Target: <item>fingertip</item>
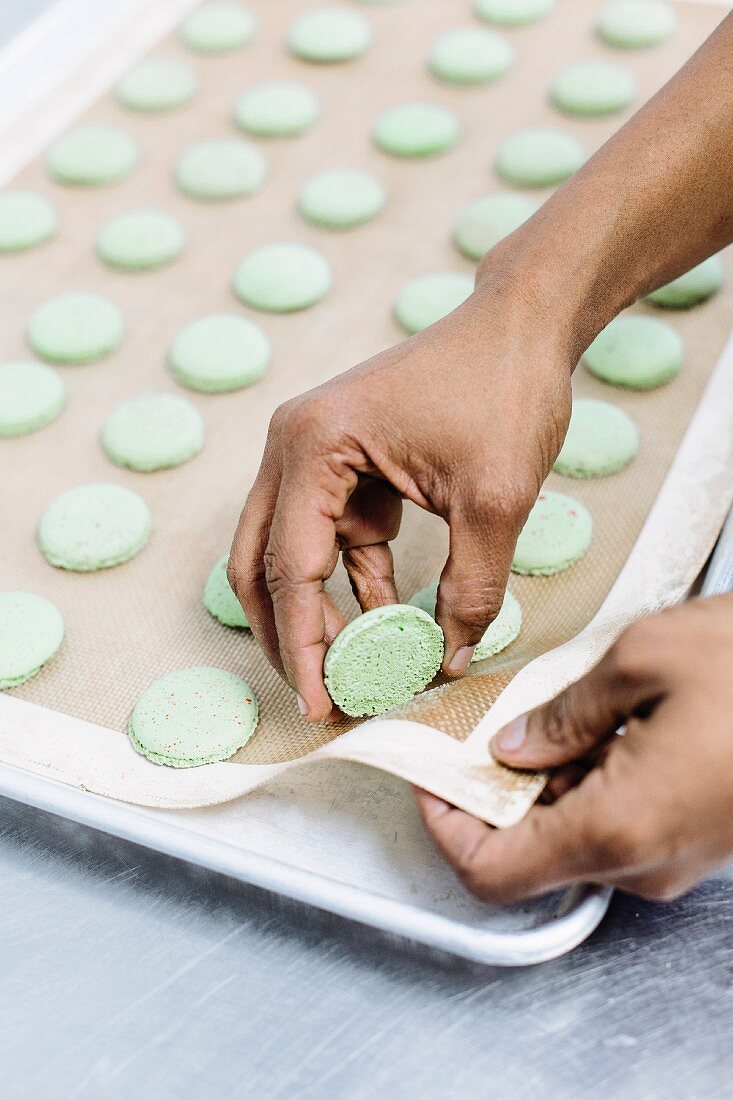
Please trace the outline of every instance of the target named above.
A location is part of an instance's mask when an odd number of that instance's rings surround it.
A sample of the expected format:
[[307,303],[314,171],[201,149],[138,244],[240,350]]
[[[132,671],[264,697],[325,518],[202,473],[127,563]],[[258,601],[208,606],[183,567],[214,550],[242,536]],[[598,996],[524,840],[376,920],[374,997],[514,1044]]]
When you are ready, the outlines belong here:
[[450,804],[440,797],[418,786],[413,787],[414,792],[417,804],[423,818],[427,822],[452,808]]
[[501,762],[511,762],[519,757],[527,744],[527,715],[523,714],[512,720],[497,733],[492,739],[489,746],[490,751],[494,758]]
[[442,667],[443,672],[449,676],[456,678],[465,674],[472,660],[475,651],[476,645],[461,646],[450,655],[450,650],[446,649]]
[[309,692],[306,699],[300,692],[296,693],[298,709],[301,715],[311,724],[321,723],[333,716],[336,709],[333,702],[324,689],[322,692]]

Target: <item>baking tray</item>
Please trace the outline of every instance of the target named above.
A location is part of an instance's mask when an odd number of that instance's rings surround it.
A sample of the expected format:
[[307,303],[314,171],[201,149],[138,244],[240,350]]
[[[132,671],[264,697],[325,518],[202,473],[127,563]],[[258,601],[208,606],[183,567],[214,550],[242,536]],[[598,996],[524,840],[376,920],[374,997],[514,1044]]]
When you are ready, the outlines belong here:
[[[0,794],[372,926],[469,959],[493,965],[523,965],[555,958],[584,940],[603,918],[612,892],[606,888],[581,886],[526,905],[500,908],[480,905],[467,896],[432,849],[409,805],[410,793],[403,782],[356,765],[329,765],[335,772],[328,784],[329,804],[324,806],[317,793],[324,787],[309,785],[308,772],[276,782],[273,788],[224,806],[198,811],[157,811],[119,803],[8,765],[0,765]],[[90,0],[61,0],[0,55],[0,139],[0,179],[39,151],[147,47],[161,37],[192,4],[189,0],[120,0],[112,7]],[[65,81],[64,104],[32,127],[24,126],[24,115]],[[282,836],[265,836],[271,821],[272,800],[282,800]],[[82,77],[68,84],[78,69]]]

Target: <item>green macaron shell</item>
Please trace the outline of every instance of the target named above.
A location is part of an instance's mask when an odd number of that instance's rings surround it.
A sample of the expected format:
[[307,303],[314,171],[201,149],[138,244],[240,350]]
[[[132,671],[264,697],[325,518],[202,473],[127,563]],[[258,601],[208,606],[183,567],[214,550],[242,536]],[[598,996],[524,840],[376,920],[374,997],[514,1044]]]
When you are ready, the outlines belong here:
[[514,133],[504,140],[499,149],[495,161],[495,170],[499,176],[515,186],[544,188],[559,184],[568,178],[584,164],[586,155],[582,145],[574,136],[563,131],[547,128],[529,128]]
[[561,475],[577,478],[596,478],[611,475],[626,467],[635,457],[639,448],[639,435],[633,420],[620,408],[607,402],[591,398],[581,398],[574,401],[570,423],[563,446],[554,464],[554,470]]
[[484,27],[468,26],[447,31],[438,38],[431,51],[428,62],[429,69],[437,78],[448,83],[467,85],[481,84],[499,79],[512,68],[515,58],[514,49],[504,37]]
[[28,191],[13,190],[0,193],[0,253],[24,251],[47,241],[57,233],[58,221],[55,209],[51,202],[44,196]]
[[48,170],[58,182],[81,186],[97,186],[115,183],[129,175],[139,163],[140,151],[135,140],[122,130],[109,126],[93,126],[89,125],[71,130],[57,139],[48,151],[46,162]]
[[66,401],[66,392],[64,384],[57,372],[51,367],[36,362],[8,362],[0,365],[0,437],[19,436],[40,428],[52,421],[62,410]]
[[157,113],[170,111],[185,106],[193,100],[198,89],[198,79],[192,68],[183,61],[170,58],[148,58],[141,61],[121,79],[115,87],[115,95],[119,103],[131,111],[142,113]]
[[249,622],[242,607],[229,584],[227,573],[228,555],[223,555],[213,567],[208,577],[204,588],[203,601],[208,612],[223,625],[239,628],[249,628]]
[[383,184],[372,174],[362,170],[345,168],[328,170],[312,177],[302,186],[298,200],[298,210],[306,220],[320,227],[336,230],[351,228],[366,223],[375,217],[385,205],[387,193]]
[[470,259],[478,261],[492,248],[531,217],[539,207],[536,200],[517,192],[506,191],[492,193],[481,197],[463,209],[456,220],[453,231],[453,238],[460,251]]
[[231,314],[211,314],[200,318],[185,326],[175,337],[169,355],[170,369],[177,381],[188,388],[202,393],[226,393],[250,386],[262,378],[270,361],[271,347],[268,338],[258,326],[246,318]]
[[287,37],[287,44],[291,53],[302,60],[320,64],[338,63],[355,59],[365,52],[371,44],[373,35],[369,22],[363,15],[342,5],[334,4],[319,7],[298,16],[290,26]]
[[664,321],[649,317],[627,315],[615,318],[595,339],[583,356],[584,364],[593,375],[610,384],[633,389],[646,390],[666,384],[677,375],[684,362],[684,345],[678,333]]
[[396,298],[393,309],[395,320],[409,335],[421,331],[446,316],[459,306],[474,292],[474,277],[454,272],[436,272],[414,278],[404,286]]
[[17,687],[38,673],[43,665],[54,656],[61,644],[64,633],[64,623],[61,615],[54,605],[47,600],[33,593],[21,591],[2,591],[0,595],[0,690]]
[[118,306],[103,295],[85,291],[71,291],[62,293],[43,302],[32,314],[28,324],[27,337],[31,347],[41,358],[60,363],[87,363],[101,359],[115,350],[121,343],[124,333],[124,321]]
[[476,16],[484,21],[498,25],[513,27],[524,26],[546,17],[555,9],[557,0],[474,0],[473,9]]
[[687,309],[709,299],[721,289],[725,280],[725,272],[719,256],[712,256],[682,275],[648,295],[645,300],[658,307],[669,309]]
[[262,138],[282,138],[298,136],[309,130],[319,118],[321,111],[320,99],[307,85],[294,81],[268,81],[256,85],[242,94],[235,105],[234,118],[238,127],[249,134]]
[[459,136],[459,125],[457,117],[449,108],[426,102],[411,102],[389,109],[378,118],[373,133],[374,141],[380,149],[394,156],[408,159],[434,156],[445,152],[454,146]]
[[596,17],[596,29],[598,34],[607,44],[624,49],[642,49],[666,42],[674,33],[677,25],[677,16],[671,5],[664,0],[612,0],[601,7]]
[[377,608],[367,612],[347,625],[334,640],[326,655],[324,666],[325,684],[332,699],[343,712],[354,717],[375,716],[406,702],[430,683],[440,668],[444,649],[443,632],[432,617],[421,609],[410,605],[397,604]]
[[139,208],[121,213],[104,224],[98,234],[96,246],[98,256],[107,265],[121,270],[136,271],[151,270],[168,264],[180,257],[185,247],[185,233],[180,222],[167,212],[148,208]]
[[157,680],[141,695],[132,712],[128,726],[129,737],[134,748],[154,763],[179,768],[192,767],[228,759],[248,742],[258,725],[258,702],[251,689],[243,679],[233,673],[211,666],[201,666],[173,671]]
[[204,443],[204,424],[198,409],[182,396],[165,393],[145,393],[122,401],[111,412],[104,426],[101,439],[103,448],[111,461],[120,466],[143,472],[149,472],[179,466],[199,453]]
[[634,75],[626,69],[612,62],[600,61],[582,61],[569,66],[561,71],[555,78],[550,89],[550,97],[554,105],[569,115],[596,117],[619,112],[631,106],[638,97],[639,91]]
[[51,565],[76,572],[91,572],[115,566],[131,559],[147,544],[152,528],[152,520],[146,504],[137,494],[121,486],[101,483],[90,483],[67,490],[49,504],[42,515],[38,529],[39,548]]
[[174,179],[180,190],[189,197],[205,202],[223,202],[252,196],[263,186],[269,168],[264,153],[253,145],[241,139],[231,138],[201,141],[187,149],[179,159],[174,170]]
[[330,265],[324,256],[314,249],[300,244],[278,243],[257,248],[240,264],[235,273],[233,284],[237,297],[252,308],[268,312],[292,312],[307,308],[317,303],[326,295],[332,285],[332,273]]
[[184,44],[193,51],[205,54],[215,54],[231,52],[245,46],[255,37],[258,27],[256,16],[249,8],[235,0],[212,0],[198,7],[182,24],[179,31],[179,36]]
[[590,545],[593,527],[591,516],[585,507],[573,498],[560,493],[546,490],[540,494],[518,538],[511,568],[514,573],[539,576],[550,576],[569,568],[585,555]]
[[[516,638],[520,632],[522,621],[521,605],[510,591],[506,590],[502,606],[497,616],[487,629],[475,648],[472,661],[475,662],[486,659],[497,654],[507,648]],[[417,606],[435,618],[438,584],[434,582],[415,593],[409,601],[410,605]]]

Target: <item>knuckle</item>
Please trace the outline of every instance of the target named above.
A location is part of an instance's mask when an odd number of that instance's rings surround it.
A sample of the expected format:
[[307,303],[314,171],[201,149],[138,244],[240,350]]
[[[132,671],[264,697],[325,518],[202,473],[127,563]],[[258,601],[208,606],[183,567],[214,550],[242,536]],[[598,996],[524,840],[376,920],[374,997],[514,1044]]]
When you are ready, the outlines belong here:
[[461,586],[462,591],[450,590],[439,594],[438,615],[442,615],[447,611],[451,618],[467,631],[478,642],[490,623],[497,616],[502,604],[503,592],[494,586],[488,587],[478,579],[474,583],[468,582]]
[[270,419],[269,425],[268,434],[272,435],[280,432],[285,422],[291,413],[296,402],[292,398],[276,407]]
[[284,416],[282,423],[283,438],[286,445],[299,442],[305,437],[321,432],[324,425],[328,423],[328,415],[323,397],[318,396],[310,396],[295,402],[291,402]]

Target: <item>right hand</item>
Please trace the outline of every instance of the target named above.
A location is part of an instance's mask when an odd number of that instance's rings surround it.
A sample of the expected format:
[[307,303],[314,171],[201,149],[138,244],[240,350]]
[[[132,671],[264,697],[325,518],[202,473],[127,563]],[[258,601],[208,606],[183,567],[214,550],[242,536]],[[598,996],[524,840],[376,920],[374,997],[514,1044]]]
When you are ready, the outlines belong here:
[[325,720],[333,707],[322,680],[326,647],[345,623],[323,588],[341,553],[362,611],[398,600],[389,543],[398,533],[402,497],[444,518],[450,528],[450,553],[440,578],[436,616],[445,634],[444,670],[451,675],[463,674],[482,635],[501,607],[516,540],[564,439],[571,407],[570,377],[578,354],[564,335],[550,302],[535,300],[525,284],[517,291],[503,275],[487,273],[485,267],[475,292],[458,310],[426,330],[279,408],[272,419],[262,464],[239,523],[230,558],[229,579],[266,654],[298,694],[301,710],[311,721]]

